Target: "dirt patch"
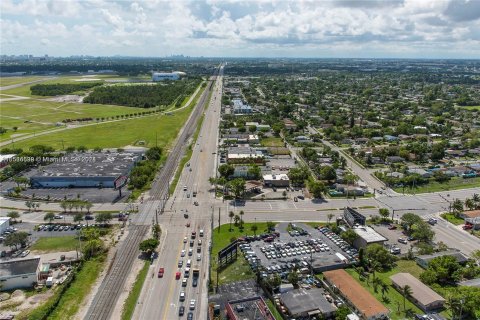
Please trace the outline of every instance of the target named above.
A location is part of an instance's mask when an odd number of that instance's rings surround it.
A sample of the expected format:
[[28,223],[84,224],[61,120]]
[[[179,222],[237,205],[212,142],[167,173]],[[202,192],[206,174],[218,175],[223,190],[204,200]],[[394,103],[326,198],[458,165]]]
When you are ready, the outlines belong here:
[[84,96],[74,95],[63,95],[61,96],[57,96],[52,98],[46,99],[46,101],[61,102],[71,102],[82,103],[84,98]]
[[15,290],[10,296],[10,298],[4,301],[0,302],[0,310],[2,310],[1,315],[16,315],[20,313],[26,313],[31,310],[37,307],[51,297],[55,290],[49,290],[42,292],[37,293],[27,298],[26,293],[22,290]]

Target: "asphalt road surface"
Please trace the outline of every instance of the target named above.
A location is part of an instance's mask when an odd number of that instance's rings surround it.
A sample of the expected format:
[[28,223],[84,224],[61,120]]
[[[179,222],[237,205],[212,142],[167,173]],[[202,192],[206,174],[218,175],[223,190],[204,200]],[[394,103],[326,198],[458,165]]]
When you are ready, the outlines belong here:
[[[185,319],[189,308],[190,300],[195,299],[194,319],[206,319],[208,300],[207,284],[209,257],[209,242],[211,238],[211,228],[212,206],[214,202],[213,193],[209,192],[211,187],[207,179],[215,174],[215,154],[217,147],[222,85],[222,77],[219,77],[214,87],[214,91],[199,134],[197,142],[194,146],[190,164],[184,168],[178,184],[173,196],[166,202],[166,210],[159,218],[160,224],[165,236],[160,249],[159,257],[151,268],[150,273],[143,287],[133,318],[138,319],[177,319],[179,307],[185,305]],[[200,278],[196,287],[192,287],[192,275],[188,279],[187,287],[182,287],[182,281],[187,259],[192,259],[192,267],[199,268],[200,272]],[[188,252],[191,231],[197,232],[192,256],[180,257],[182,249]],[[202,239],[201,252],[201,260],[197,262],[197,255],[198,239]],[[165,270],[163,278],[157,278],[158,271],[162,266]],[[180,303],[179,298],[181,290],[185,292],[185,301]],[[182,273],[181,278],[176,281],[175,274],[178,270]],[[200,229],[204,229],[204,236],[200,238],[198,234]],[[178,268],[178,260],[183,260],[183,268]],[[193,197],[193,191],[198,191],[197,197]],[[188,237],[187,243],[183,242],[184,237]],[[188,210],[188,218],[183,217]],[[194,206],[194,201],[198,202],[198,206]],[[186,227],[186,223],[190,223],[190,227]],[[184,192],[184,186],[188,188]]]

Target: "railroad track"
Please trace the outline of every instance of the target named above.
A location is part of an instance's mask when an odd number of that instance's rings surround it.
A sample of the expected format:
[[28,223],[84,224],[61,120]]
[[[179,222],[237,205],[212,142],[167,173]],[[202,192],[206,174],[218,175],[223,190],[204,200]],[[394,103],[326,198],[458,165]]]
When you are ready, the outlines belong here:
[[199,119],[205,107],[205,104],[216,78],[215,75],[209,79],[208,87],[202,94],[193,111],[169,155],[165,164],[160,170],[151,189],[152,198],[147,201],[149,202],[133,220],[128,228],[129,232],[125,241],[119,248],[113,261],[112,266],[102,283],[84,319],[95,320],[104,320],[109,319],[124,285],[126,277],[138,253],[139,244],[142,240],[150,227],[150,220],[156,208],[156,202],[167,199],[169,194],[169,184],[174,174],[187,147],[187,142],[194,132]]
[[109,271],[94,298],[85,318],[88,319],[95,319],[99,320],[104,319],[109,319],[122,288],[125,281],[125,277],[129,272],[132,266],[132,262],[138,254],[138,247],[149,227],[145,225],[139,226],[135,225],[131,225],[127,228],[129,233],[125,242],[121,245]]

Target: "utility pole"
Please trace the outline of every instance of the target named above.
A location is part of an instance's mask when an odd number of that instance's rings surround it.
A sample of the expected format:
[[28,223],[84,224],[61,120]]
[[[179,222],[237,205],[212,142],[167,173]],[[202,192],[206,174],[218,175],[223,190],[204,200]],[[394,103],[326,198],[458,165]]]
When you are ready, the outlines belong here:
[[221,212],[220,208],[218,208],[218,233],[220,233],[220,216]]

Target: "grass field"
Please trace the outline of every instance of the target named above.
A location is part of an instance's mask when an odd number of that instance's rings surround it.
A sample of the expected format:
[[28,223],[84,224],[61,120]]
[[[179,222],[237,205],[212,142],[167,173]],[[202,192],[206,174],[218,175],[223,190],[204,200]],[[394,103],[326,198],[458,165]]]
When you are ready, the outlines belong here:
[[44,252],[70,251],[75,250],[78,244],[78,239],[74,236],[64,236],[60,237],[44,237],[40,238],[31,246],[30,250],[36,250]]
[[122,312],[121,320],[127,320],[131,319],[135,309],[136,304],[147,275],[150,265],[150,261],[145,261],[143,267],[140,271],[136,278],[134,285],[127,298],[124,304]]
[[30,82],[42,79],[45,77],[37,76],[27,76],[23,77],[0,77],[0,87],[18,84]]
[[460,108],[464,109],[469,110],[475,110],[480,111],[480,106],[463,106]]
[[282,139],[280,138],[272,137],[268,137],[270,138],[263,138],[261,141],[261,145],[267,147],[284,147],[284,143]]
[[[107,118],[119,115],[124,115],[146,111],[146,109],[120,106],[91,104],[69,103],[46,101],[47,100],[25,99],[26,100],[5,101],[0,104],[0,112],[1,126],[7,129],[6,133],[0,135],[0,142],[8,139],[22,135],[57,128],[56,123],[61,122],[66,119],[91,118]],[[16,131],[12,128],[17,127]]]
[[166,147],[176,137],[181,127],[188,117],[192,109],[191,106],[169,115],[156,115],[89,126],[66,130],[32,138],[14,143],[15,147],[26,149],[32,145],[41,144],[51,146],[57,150],[61,150],[70,146],[85,146],[90,149],[97,147],[104,148],[108,147],[113,148],[123,147],[129,145],[135,145],[140,141],[144,141],[147,147],[155,146],[157,141],[159,147]]
[[[255,233],[251,231],[251,226],[256,223],[245,223],[243,231],[232,223],[232,231],[230,231],[230,224],[225,224],[220,226],[220,232],[217,226],[212,233],[213,237],[212,242],[211,260],[216,265],[218,254],[218,252],[229,244],[232,237],[238,237],[246,235],[252,235]],[[249,279],[254,277],[254,274],[241,253],[239,253],[238,259],[227,267],[220,271],[219,276],[219,285],[232,282]],[[258,229],[257,234],[263,233],[267,227],[267,223],[257,223]],[[211,278],[213,283],[216,284],[216,279],[217,273],[215,267],[212,267],[211,272]]]
[[[389,278],[390,276],[399,272],[407,272],[418,278],[420,274],[423,270],[413,261],[399,260],[395,268],[387,272],[377,272],[376,275],[379,278],[385,283],[389,285],[389,289],[385,296],[386,300],[382,298],[381,290],[378,288],[376,293],[370,279],[369,284],[364,280],[360,280],[358,273],[352,269],[345,269],[352,276],[378,300],[384,304],[390,311],[390,318],[394,320],[397,319],[405,319],[405,314],[403,311],[403,296],[391,286],[392,282]],[[423,313],[416,306],[407,299],[406,304],[406,310],[410,309],[415,313]]]
[[[454,177],[449,181],[444,183],[440,183],[435,181],[433,181],[427,184],[419,186],[413,189],[406,187],[405,192],[406,194],[421,193],[426,193],[442,191],[455,190],[468,188],[479,187],[480,185],[480,177],[464,179],[460,177]],[[403,193],[403,188],[399,187],[400,188],[394,188],[395,191],[399,193]]]
[[456,225],[463,225],[465,223],[463,219],[462,218],[458,218],[453,214],[445,213],[441,215],[441,217],[453,224]]

